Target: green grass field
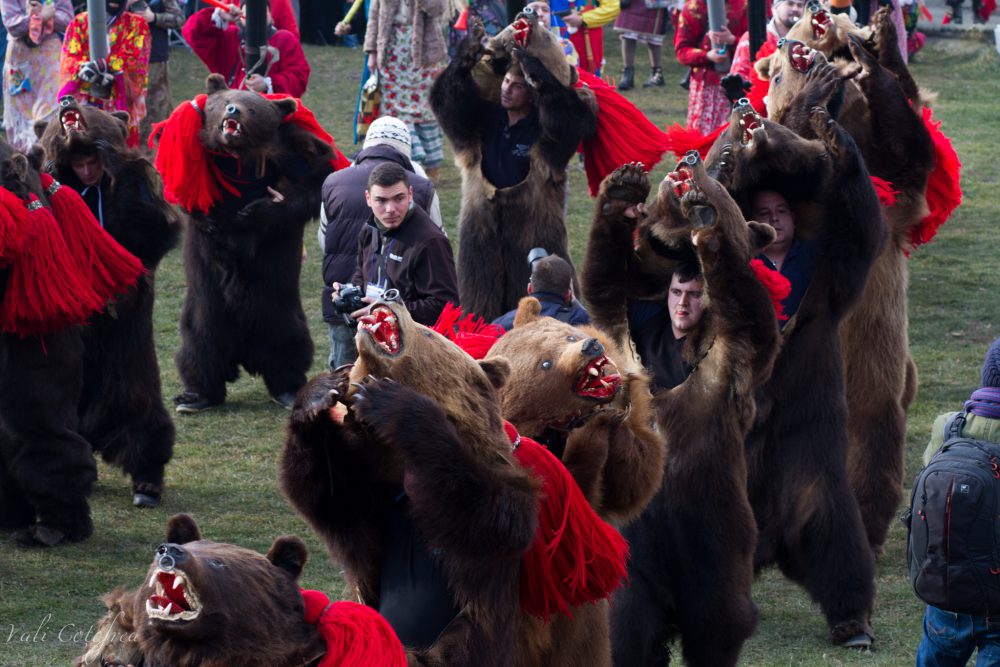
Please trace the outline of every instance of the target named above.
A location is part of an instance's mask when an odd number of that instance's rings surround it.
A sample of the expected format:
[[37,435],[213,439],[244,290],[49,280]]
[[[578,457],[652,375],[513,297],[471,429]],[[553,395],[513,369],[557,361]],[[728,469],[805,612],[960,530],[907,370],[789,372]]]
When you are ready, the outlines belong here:
[[[200,415],[178,417],[175,456],[167,471],[167,492],[159,509],[142,511],[131,507],[128,479],[102,463],[92,502],[96,534],[83,544],[42,551],[17,549],[6,534],[0,536],[0,666],[65,665],[80,652],[103,608],[97,597],[117,586],[139,584],[170,514],[184,511],[196,516],[205,537],[265,551],[277,535],[295,532],[306,539],[313,556],[301,583],[337,595],[343,587],[337,570],[304,523],[294,515],[275,487],[275,465],[282,445],[286,412],[269,402],[263,382],[245,376],[231,386],[226,407]],[[934,111],[964,162],[965,203],[941,230],[934,242],[917,250],[910,259],[910,339],[922,383],[908,423],[908,480],[915,473],[935,415],[958,406],[978,384],[980,362],[987,346],[1000,332],[1000,277],[995,222],[1000,211],[997,177],[996,99],[1000,96],[1000,62],[993,48],[977,42],[931,41],[912,67],[918,82],[940,94]],[[922,606],[910,591],[905,572],[905,533],[897,524],[879,562],[874,626],[878,639],[873,651],[855,652],[828,645],[824,619],[802,591],[772,571],[764,574],[753,590],[761,614],[757,634],[744,646],[744,665],[911,665],[919,639]],[[306,48],[313,70],[307,102],[345,151],[351,153],[351,119],[360,76],[359,50]],[[159,269],[155,328],[165,398],[181,391],[172,358],[179,344],[178,319],[185,286],[179,250],[168,256]],[[660,126],[684,121],[687,94],[676,85],[682,72],[674,61],[667,63],[665,88],[629,93],[633,100]],[[304,267],[301,290],[317,347],[314,371],[323,369],[328,344],[319,309],[321,261],[313,226],[306,230],[309,255]],[[582,171],[572,170],[569,227],[573,256],[581,258],[592,211]],[[173,51],[175,103],[201,91],[205,70],[188,52]],[[459,202],[459,175],[448,160],[439,188],[443,211],[453,241]],[[608,74],[618,74],[621,65],[615,39],[608,35]],[[636,77],[642,82],[648,74],[641,46]]]

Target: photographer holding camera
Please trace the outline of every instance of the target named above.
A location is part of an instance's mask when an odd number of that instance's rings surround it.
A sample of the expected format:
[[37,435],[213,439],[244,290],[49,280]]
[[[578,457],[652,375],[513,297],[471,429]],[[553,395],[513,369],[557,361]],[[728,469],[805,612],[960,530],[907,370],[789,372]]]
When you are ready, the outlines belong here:
[[397,289],[414,320],[422,324],[433,325],[447,302],[458,303],[457,281],[453,254],[449,240],[424,210],[414,202],[409,172],[395,162],[385,162],[375,167],[368,178],[365,199],[373,214],[359,235],[357,263],[350,285],[333,282],[331,296],[335,309],[354,321],[367,312],[368,305],[378,299],[387,289]]

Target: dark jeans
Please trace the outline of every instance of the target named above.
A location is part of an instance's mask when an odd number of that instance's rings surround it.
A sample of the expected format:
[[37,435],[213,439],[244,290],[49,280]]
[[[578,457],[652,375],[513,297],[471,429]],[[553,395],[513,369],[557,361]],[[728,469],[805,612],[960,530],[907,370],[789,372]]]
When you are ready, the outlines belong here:
[[950,612],[928,605],[925,614],[923,623],[924,633],[917,654],[916,667],[965,667],[974,650],[978,648],[976,667],[987,667],[1000,665],[1000,618],[994,617],[974,616]]

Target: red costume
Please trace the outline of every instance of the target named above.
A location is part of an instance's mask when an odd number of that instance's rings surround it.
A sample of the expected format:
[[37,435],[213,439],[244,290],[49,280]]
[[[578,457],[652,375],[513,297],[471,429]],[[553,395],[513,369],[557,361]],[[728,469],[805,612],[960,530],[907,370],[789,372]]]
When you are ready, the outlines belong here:
[[[206,65],[211,72],[222,74],[230,88],[241,88],[246,72],[243,60],[243,42],[240,28],[234,23],[220,29],[213,20],[214,9],[207,8],[194,13],[183,26],[183,36],[192,49]],[[266,74],[271,80],[271,89],[266,92],[283,93],[299,98],[305,93],[310,73],[310,67],[297,38],[290,31],[277,29],[271,32],[267,45],[277,50],[281,57],[275,59],[269,54]]]
[[[677,58],[680,63],[691,68],[687,124],[688,128],[697,130],[703,134],[708,134],[727,121],[731,106],[720,85],[721,77],[726,73],[717,71],[714,63],[706,57],[711,46],[708,37],[708,12],[705,0],[687,0],[681,14],[674,42]],[[728,0],[727,5],[727,24],[730,31],[738,41],[747,28],[746,0]],[[729,47],[731,53],[735,44]]]

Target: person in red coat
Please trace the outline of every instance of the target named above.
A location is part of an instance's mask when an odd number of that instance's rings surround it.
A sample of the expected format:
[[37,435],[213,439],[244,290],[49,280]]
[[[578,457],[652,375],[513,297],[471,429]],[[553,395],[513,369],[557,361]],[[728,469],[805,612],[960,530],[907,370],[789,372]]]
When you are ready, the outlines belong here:
[[247,77],[244,59],[244,11],[237,5],[231,4],[228,11],[209,8],[203,9],[193,14],[184,25],[182,33],[186,41],[211,72],[221,74],[230,88],[244,88],[264,93],[283,93],[300,98],[306,90],[310,73],[310,68],[297,37],[287,30],[277,29],[273,26],[269,11],[267,67],[264,74],[253,74]]
[[[730,58],[737,40],[747,29],[746,0],[726,0],[727,24],[723,30],[713,33],[709,31],[707,0],[686,0],[682,10],[674,42],[677,59],[681,64],[691,68],[687,122],[688,128],[697,130],[703,134],[708,134],[727,121],[731,106],[720,84],[721,77],[728,72]],[[713,43],[717,45],[725,44],[728,48],[723,55],[711,47]]]

